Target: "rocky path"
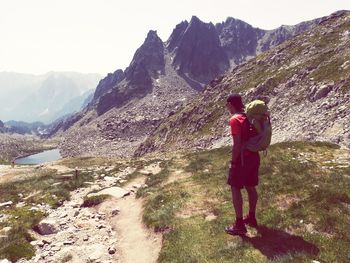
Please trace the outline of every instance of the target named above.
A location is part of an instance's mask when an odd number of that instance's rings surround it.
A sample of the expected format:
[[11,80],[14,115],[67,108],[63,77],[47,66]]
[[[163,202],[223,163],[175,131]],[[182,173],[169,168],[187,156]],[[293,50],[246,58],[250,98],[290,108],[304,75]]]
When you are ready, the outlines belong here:
[[[19,260],[20,263],[29,262],[34,263],[43,262],[47,263],[52,262],[92,262],[109,263],[116,262],[149,263],[156,262],[162,243],[162,236],[145,227],[142,222],[143,206],[143,200],[135,198],[137,189],[143,185],[146,177],[139,177],[134,179],[122,188],[116,186],[117,181],[125,180],[127,175],[134,169],[127,169],[124,171],[98,179],[93,183],[88,183],[87,187],[77,189],[71,193],[71,199],[56,209],[44,205],[32,208],[45,212],[48,216],[40,222],[36,230],[30,233],[37,239],[31,243],[36,249],[35,256],[29,260]],[[96,207],[81,207],[84,197],[94,195],[101,195],[106,194],[112,196]],[[61,174],[73,170],[61,165],[48,166],[57,169]],[[159,172],[159,164],[147,168],[144,172],[148,174]]]
[[[117,233],[118,239],[119,241],[117,246],[120,256],[120,262],[127,263],[149,263],[156,262],[161,248],[162,239],[161,234],[157,234],[143,226],[142,219],[143,205],[141,199],[136,199],[134,195],[129,195],[121,199],[105,201],[100,207],[99,211],[106,213],[113,208],[117,207],[120,211],[119,215],[110,219],[110,223],[112,227]],[[127,189],[139,186],[144,183],[145,178],[139,178],[129,183],[125,188]]]

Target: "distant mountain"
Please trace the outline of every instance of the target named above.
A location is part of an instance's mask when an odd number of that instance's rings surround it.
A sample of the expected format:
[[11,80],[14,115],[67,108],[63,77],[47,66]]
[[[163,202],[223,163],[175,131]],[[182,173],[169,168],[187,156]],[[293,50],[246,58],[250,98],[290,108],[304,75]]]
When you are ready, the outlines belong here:
[[21,135],[27,134],[42,135],[49,126],[41,122],[28,123],[20,121],[8,121],[4,123],[3,124],[3,128],[1,132],[1,122],[0,125],[0,132],[5,133],[11,133],[23,134]]
[[[59,117],[61,111],[63,115],[74,111],[79,110],[85,97],[80,97],[87,91],[95,88],[100,78],[99,74],[85,74],[70,72],[52,72],[39,76],[15,73],[0,72],[1,103],[0,118],[4,120],[17,120],[29,122],[38,121],[49,122]],[[73,106],[71,101],[70,108],[74,110],[62,109],[65,105],[76,97],[75,101],[78,105]]]
[[256,28],[242,21],[230,17],[224,22],[216,24],[203,22],[194,15],[189,22],[183,21],[176,26],[168,40],[164,42],[159,38],[156,32],[151,30],[148,34],[144,42],[136,52],[129,66],[125,70],[119,69],[108,75],[99,82],[91,102],[84,110],[60,121],[55,124],[51,134],[58,134],[63,137],[61,148],[64,155],[78,155],[84,153],[119,155],[132,155],[135,150],[162,121],[167,119],[201,93],[209,82],[222,74],[231,70],[259,54],[306,30],[316,26],[321,19],[301,23],[294,26],[283,26],[274,30],[264,30]]
[[93,97],[94,91],[94,89],[92,89],[85,91],[82,95],[78,96],[73,96],[72,99],[68,100],[62,107],[61,105],[61,109],[53,113],[51,119],[55,120],[63,116],[65,116],[80,111],[90,103]]

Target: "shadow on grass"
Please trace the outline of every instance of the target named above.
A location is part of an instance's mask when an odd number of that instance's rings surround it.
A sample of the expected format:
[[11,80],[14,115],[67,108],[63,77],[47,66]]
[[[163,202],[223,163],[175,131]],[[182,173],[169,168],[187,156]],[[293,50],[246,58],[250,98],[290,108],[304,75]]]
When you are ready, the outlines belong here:
[[317,255],[319,252],[319,248],[313,244],[304,240],[302,237],[294,235],[289,234],[286,232],[278,229],[270,228],[264,226],[260,226],[257,228],[259,236],[253,237],[248,237],[246,236],[242,237],[243,240],[250,243],[270,260],[273,260],[274,258],[288,254],[299,253],[304,253],[313,255]]

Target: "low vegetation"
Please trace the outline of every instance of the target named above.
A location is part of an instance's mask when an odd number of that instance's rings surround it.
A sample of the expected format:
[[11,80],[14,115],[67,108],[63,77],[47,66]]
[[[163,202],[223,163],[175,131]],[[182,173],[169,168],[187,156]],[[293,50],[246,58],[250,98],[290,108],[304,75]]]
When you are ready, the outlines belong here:
[[0,258],[7,258],[13,262],[21,258],[31,258],[34,254],[34,249],[30,243],[33,239],[27,231],[32,228],[46,215],[35,207],[48,204],[52,208],[60,206],[66,200],[70,200],[70,192],[80,187],[84,186],[84,182],[93,180],[93,175],[89,172],[81,172],[78,177],[66,177],[57,174],[56,170],[50,169],[38,169],[34,176],[24,177],[22,181],[11,182],[0,184],[0,203],[12,201],[12,205],[0,207],[0,212],[2,215],[0,219],[0,229],[10,227],[10,231],[2,238],[0,238]]
[[82,205],[80,206],[83,207],[92,207],[97,205],[101,203],[107,199],[110,198],[110,195],[92,195],[94,196],[89,196],[85,197]]
[[[139,195],[146,198],[144,220],[146,224],[164,232],[164,241],[158,262],[309,262],[316,260],[323,262],[350,262],[348,250],[350,239],[348,224],[350,217],[350,206],[349,151],[343,150],[336,145],[324,143],[289,142],[273,145],[266,156],[262,157],[259,191],[260,195],[257,214],[260,225],[258,229],[249,228],[248,236],[242,238],[227,235],[223,229],[232,223],[234,216],[229,189],[226,184],[227,167],[230,148],[225,148],[194,153],[175,158],[165,163],[163,172],[154,179],[148,179],[149,187],[142,189]],[[172,176],[177,169],[191,175],[167,184],[168,178]],[[245,211],[247,211],[247,201],[245,195]]]

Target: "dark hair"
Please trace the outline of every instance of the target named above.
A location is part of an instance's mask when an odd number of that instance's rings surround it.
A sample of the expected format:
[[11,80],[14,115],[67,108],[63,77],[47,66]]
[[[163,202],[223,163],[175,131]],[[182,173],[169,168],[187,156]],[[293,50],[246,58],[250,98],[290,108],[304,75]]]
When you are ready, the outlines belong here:
[[231,104],[233,106],[234,106],[237,111],[243,111],[244,109],[244,105],[242,101],[242,97],[238,94],[230,94],[227,99],[227,102]]

